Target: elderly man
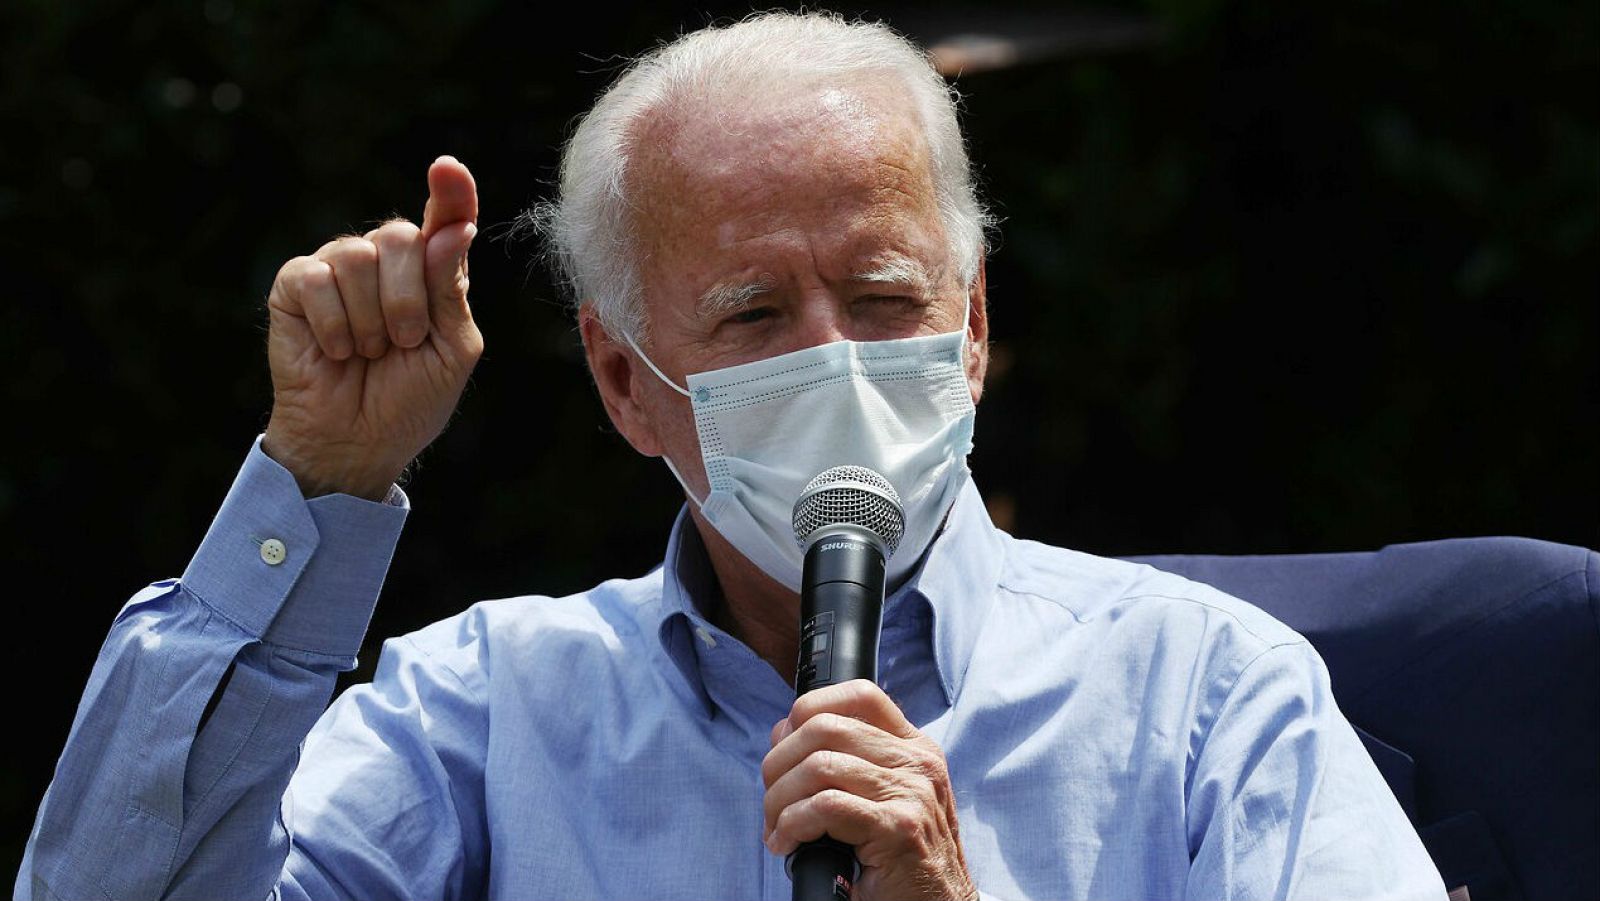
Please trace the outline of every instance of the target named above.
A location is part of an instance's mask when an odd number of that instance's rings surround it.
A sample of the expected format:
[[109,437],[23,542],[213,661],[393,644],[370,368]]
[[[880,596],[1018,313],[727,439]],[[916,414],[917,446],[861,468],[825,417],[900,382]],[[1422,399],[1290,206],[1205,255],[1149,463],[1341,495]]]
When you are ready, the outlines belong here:
[[[449,156],[433,163],[422,227],[396,221],[285,264],[270,294],[271,421],[182,580],[155,583],[126,604],[107,639],[34,830],[17,897],[788,898],[784,854],[823,835],[854,845],[862,868],[852,898],[1442,898],[1438,873],[1331,696],[1325,667],[1304,639],[1248,604],[1170,574],[1014,539],[992,526],[964,465],[987,362],[983,225],[949,91],[915,48],[883,27],[775,13],[688,35],[638,61],[599,99],[566,148],[559,199],[535,212],[574,295],[588,362],[610,420],[640,454],[663,457],[689,496],[657,571],[571,597],[494,600],[386,645],[376,676],[323,711],[337,672],[351,667],[408,505],[393,480],[445,424],[483,344],[467,303],[467,256],[478,208],[472,176]],[[889,561],[880,687],[856,680],[793,700],[800,563],[787,515],[805,480],[838,462],[880,470],[906,502],[907,534]]]

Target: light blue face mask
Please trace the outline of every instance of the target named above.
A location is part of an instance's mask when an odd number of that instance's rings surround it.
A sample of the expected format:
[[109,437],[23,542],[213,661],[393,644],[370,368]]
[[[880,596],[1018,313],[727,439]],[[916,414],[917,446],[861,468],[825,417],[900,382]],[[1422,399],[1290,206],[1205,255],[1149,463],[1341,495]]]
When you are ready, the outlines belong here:
[[666,464],[717,531],[764,572],[796,592],[801,588],[802,552],[791,527],[791,509],[806,484],[821,471],[840,464],[870,467],[889,480],[905,504],[906,533],[888,562],[889,585],[897,585],[909,574],[935,536],[968,473],[966,458],[971,449],[975,411],[964,367],[965,315],[962,329],[938,335],[868,342],[841,340],[742,365],[688,375],[686,389],[668,379],[629,337],[628,342],[660,380],[691,399],[709,492],[699,499],[669,459]]

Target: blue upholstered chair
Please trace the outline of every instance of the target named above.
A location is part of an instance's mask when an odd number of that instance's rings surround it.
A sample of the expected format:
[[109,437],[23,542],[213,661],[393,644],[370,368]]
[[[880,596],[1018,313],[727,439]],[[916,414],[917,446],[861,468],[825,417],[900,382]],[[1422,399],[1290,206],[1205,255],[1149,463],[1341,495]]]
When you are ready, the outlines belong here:
[[1334,693],[1427,845],[1450,890],[1467,885],[1472,901],[1499,899],[1600,899],[1600,554],[1581,548],[1519,538],[1477,538],[1398,545],[1367,553],[1266,556],[1161,556],[1136,559],[1217,587],[1261,607],[1309,638],[1330,669]]

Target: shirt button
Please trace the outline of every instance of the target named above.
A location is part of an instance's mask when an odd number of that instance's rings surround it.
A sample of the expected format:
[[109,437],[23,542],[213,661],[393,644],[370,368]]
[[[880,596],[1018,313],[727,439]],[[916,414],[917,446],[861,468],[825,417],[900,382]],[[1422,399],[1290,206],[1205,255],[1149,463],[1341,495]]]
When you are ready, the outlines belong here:
[[263,561],[269,565],[275,566],[280,564],[286,559],[286,548],[282,541],[274,538],[263,541],[260,546],[260,554]]
[[696,636],[705,644],[707,648],[715,648],[717,643],[714,637],[704,627],[698,626],[695,629]]

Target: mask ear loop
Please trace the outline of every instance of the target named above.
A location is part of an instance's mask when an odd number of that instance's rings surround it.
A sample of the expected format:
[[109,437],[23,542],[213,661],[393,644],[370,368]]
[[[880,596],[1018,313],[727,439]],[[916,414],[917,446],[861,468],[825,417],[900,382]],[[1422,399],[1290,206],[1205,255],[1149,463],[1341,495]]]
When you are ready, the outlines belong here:
[[639,347],[630,333],[624,337],[626,342],[657,377],[669,387],[686,397],[693,397],[688,390],[678,385],[667,377]]
[[669,458],[665,454],[661,454],[661,458],[667,467],[683,488],[687,497],[699,508],[703,510],[705,505],[705,499],[697,498],[692,490]]
[[[653,373],[665,384],[686,397],[692,397],[689,391],[679,386],[667,377],[639,347],[631,334],[625,336],[626,342]],[[672,461],[663,453],[661,458],[671,473],[683,488],[688,498],[695,503],[697,507],[703,509],[705,504],[705,500],[697,497]]]
[[970,318],[972,303],[972,290],[970,286],[966,289],[964,310],[960,328],[962,333],[961,352],[961,359],[964,369],[967,358],[967,349],[971,341],[971,323]]

